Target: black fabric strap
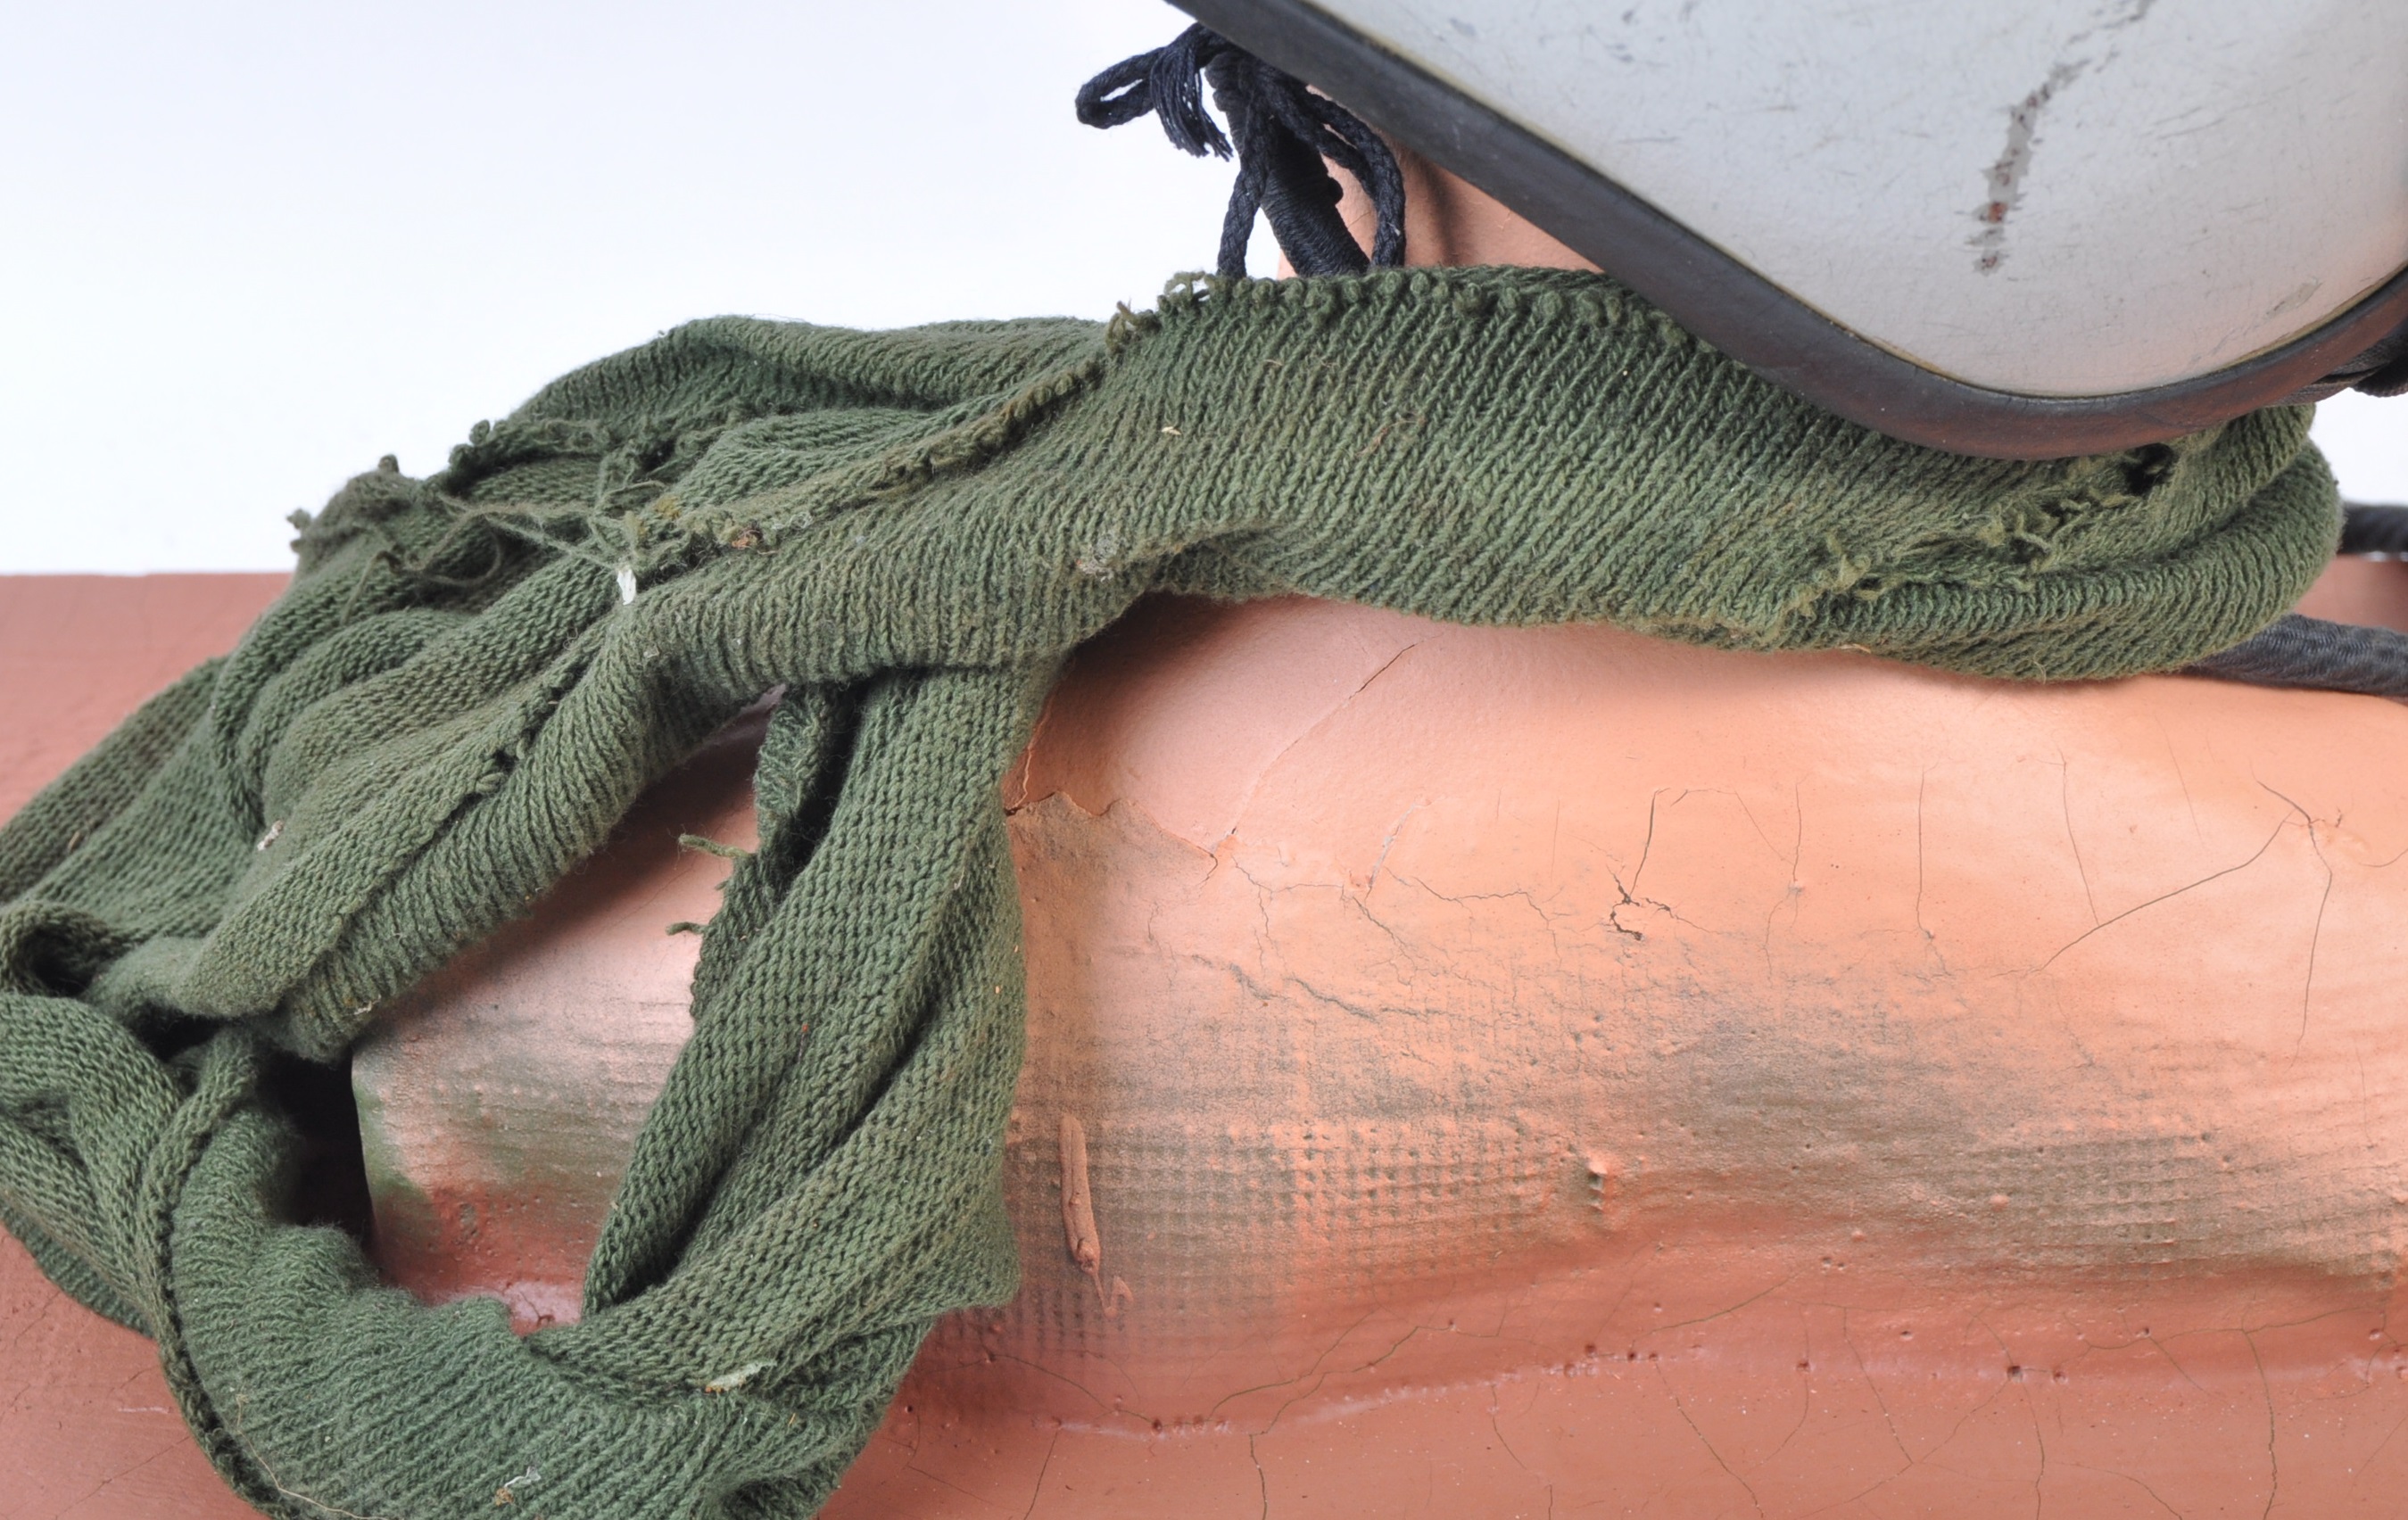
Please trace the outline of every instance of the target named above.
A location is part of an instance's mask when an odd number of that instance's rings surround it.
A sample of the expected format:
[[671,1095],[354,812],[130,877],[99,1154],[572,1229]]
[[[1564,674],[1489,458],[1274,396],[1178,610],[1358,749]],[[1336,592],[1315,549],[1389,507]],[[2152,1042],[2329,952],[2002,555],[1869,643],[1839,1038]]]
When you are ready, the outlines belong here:
[[[2291,613],[2245,642],[2186,667],[2188,673],[2262,685],[2330,690],[2408,699],[2408,636],[2390,629],[2339,623]],[[2340,551],[2344,555],[2408,552],[2408,507],[2346,505]]]
[[2401,698],[2408,696],[2408,636],[2387,629],[2336,623],[2292,613],[2243,643],[2188,667],[2190,673],[2262,685],[2329,690]]
[[2408,507],[2389,505],[2350,505],[2344,507],[2344,523],[2340,550],[2343,554],[2400,554],[2408,552]]

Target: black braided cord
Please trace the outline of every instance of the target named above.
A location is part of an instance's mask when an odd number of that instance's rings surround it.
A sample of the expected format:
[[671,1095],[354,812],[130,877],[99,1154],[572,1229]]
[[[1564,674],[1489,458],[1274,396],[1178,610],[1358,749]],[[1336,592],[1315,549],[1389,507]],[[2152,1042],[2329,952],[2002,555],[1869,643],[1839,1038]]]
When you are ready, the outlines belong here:
[[[1093,78],[1077,93],[1076,110],[1082,124],[1108,129],[1153,112],[1173,145],[1193,155],[1230,157],[1233,148],[1240,165],[1218,251],[1218,274],[1234,279],[1246,275],[1246,253],[1257,210],[1266,217],[1287,262],[1301,275],[1352,274],[1402,265],[1405,250],[1403,178],[1395,157],[1376,131],[1336,103],[1197,23],[1163,48],[1125,60]],[[1324,162],[1336,164],[1363,186],[1376,211],[1376,233],[1369,257],[1336,211],[1342,191]],[[1226,136],[1203,108],[1202,86],[1207,81],[1229,127]]]

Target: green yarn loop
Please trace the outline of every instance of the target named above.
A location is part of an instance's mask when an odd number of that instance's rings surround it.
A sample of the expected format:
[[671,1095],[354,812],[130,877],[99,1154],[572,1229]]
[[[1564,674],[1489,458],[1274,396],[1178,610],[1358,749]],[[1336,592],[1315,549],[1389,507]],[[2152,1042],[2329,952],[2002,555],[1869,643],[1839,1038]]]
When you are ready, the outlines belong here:
[[[1603,277],[1488,268],[1273,282],[1184,280],[1152,313],[867,334],[734,319],[699,323],[562,379],[421,481],[384,468],[354,480],[300,532],[298,578],[236,649],[153,700],[0,832],[0,1217],[67,1292],[156,1340],[184,1415],[228,1483],[274,1515],[408,1520],[489,1513],[503,1487],[551,1517],[804,1516],[866,1441],[934,1317],[1014,1291],[998,1145],[1021,1056],[1017,919],[996,788],[1066,653],[1154,589],[1239,598],[1297,592],[1475,624],[1601,620],[1664,637],[1742,649],[1854,648],[1986,676],[2086,679],[2177,667],[2243,639],[2290,607],[2335,549],[2339,505],[2300,409],[2272,409],[2162,447],[2047,464],[1967,460],[1882,438],[1767,386]],[[761,848],[738,864],[695,976],[692,1040],[652,1112],[590,1267],[583,1320],[516,1339],[492,1301],[428,1308],[380,1284],[350,1237],[292,1217],[298,1136],[278,1102],[278,1068],[338,1058],[386,999],[523,909],[601,840],[637,795],[738,710],[782,685],[757,772]]]

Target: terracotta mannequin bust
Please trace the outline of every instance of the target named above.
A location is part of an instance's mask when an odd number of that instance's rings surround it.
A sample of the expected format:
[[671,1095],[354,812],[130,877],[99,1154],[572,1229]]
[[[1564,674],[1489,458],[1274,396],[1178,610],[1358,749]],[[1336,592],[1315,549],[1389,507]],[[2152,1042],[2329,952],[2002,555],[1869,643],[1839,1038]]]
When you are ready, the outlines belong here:
[[[1664,1515],[2398,1514],[2408,1467],[2408,1349],[2393,1338],[2408,1217],[2408,1052],[2395,1015],[2408,903],[2408,810],[2393,780],[2408,713],[2386,701],[2164,678],[2046,687],[1980,681],[1842,654],[1767,656],[1698,651],[1597,627],[1479,631],[1300,599],[1233,607],[1158,599],[1080,654],[1004,790],[1025,911],[1029,1046],[1007,1169],[1026,1285],[1014,1304],[946,1320],[828,1513],[845,1516]],[[677,835],[750,845],[748,760],[758,728],[741,723],[630,815],[616,842],[509,929],[418,990],[354,1063],[383,1266],[427,1298],[499,1293],[528,1330],[574,1315],[583,1260],[645,1108],[683,1039],[683,982],[724,864]],[[1461,181],[1409,162],[1417,261],[1577,264],[1567,251]],[[2397,566],[2357,564],[2318,588],[2328,614],[2397,622],[2408,606]]]

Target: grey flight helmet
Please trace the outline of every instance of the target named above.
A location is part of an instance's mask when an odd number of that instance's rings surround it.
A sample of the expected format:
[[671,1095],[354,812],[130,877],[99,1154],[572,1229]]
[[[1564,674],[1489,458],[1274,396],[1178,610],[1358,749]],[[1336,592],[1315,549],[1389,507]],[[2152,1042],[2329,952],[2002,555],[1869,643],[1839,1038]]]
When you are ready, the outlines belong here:
[[[2036,459],[2143,446],[2280,402],[2315,400],[2353,384],[2383,394],[2408,388],[2408,0],[1176,0],[1201,23],[1171,47],[1109,70],[1081,93],[1081,117],[1102,126],[1156,108],[1172,138],[1194,152],[1228,147],[1200,108],[1199,75],[1212,82],[1244,163],[1222,265],[1262,208],[1299,270],[1325,273],[1395,260],[1401,250],[1401,185],[1370,125],[1495,196],[1759,374],[1830,410],[1892,436],[1973,455]],[[1383,210],[1380,247],[1334,249],[1323,156],[1362,178]]]

